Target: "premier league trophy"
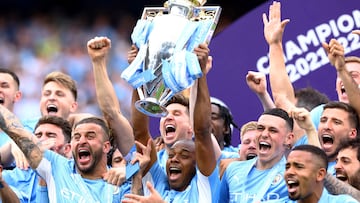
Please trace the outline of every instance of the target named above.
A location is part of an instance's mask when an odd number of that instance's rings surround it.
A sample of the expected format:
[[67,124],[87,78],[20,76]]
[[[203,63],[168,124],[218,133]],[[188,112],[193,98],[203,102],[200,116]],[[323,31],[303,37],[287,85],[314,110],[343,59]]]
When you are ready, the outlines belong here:
[[175,94],[191,86],[196,79],[202,76],[201,69],[197,57],[192,50],[201,43],[209,43],[216,27],[221,11],[221,7],[217,6],[203,6],[207,0],[168,0],[163,7],[145,7],[142,16],[138,21],[131,36],[133,43],[138,47],[139,51],[135,59],[124,71],[121,76],[138,91],[140,100],[135,103],[137,109],[143,113],[150,116],[156,117],[167,116],[167,111],[164,105]]

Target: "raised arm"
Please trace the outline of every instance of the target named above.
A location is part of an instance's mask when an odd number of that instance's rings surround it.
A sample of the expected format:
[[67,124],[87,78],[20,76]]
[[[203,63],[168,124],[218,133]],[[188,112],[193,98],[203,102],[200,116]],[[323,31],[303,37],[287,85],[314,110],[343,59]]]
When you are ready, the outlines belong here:
[[303,108],[294,107],[288,112],[290,116],[294,119],[299,126],[300,128],[304,129],[308,139],[308,143],[310,144],[318,147],[321,148],[321,145],[319,140],[317,131],[311,119],[311,117],[310,113],[307,109]]
[[267,90],[267,83],[265,74],[264,74],[260,72],[248,71],[248,73],[246,76],[246,80],[247,84],[252,91],[257,95],[262,105],[264,111],[273,108],[275,108],[275,105],[268,91]]
[[[157,160],[157,153],[154,141],[152,139],[149,129],[149,117],[139,111],[135,108],[135,102],[139,100],[139,97],[137,92],[134,88],[132,96],[131,111],[131,123],[133,127],[135,140],[142,144],[143,145],[147,146],[148,143],[151,144],[150,161],[150,162],[146,168],[143,172],[144,176],[151,167]],[[141,153],[141,151],[137,146],[137,151]],[[150,139],[151,141],[148,140]]]
[[93,67],[97,99],[99,106],[115,137],[116,143],[121,153],[125,156],[130,150],[134,143],[133,131],[129,121],[125,118],[121,112],[120,105],[113,86],[108,76],[107,69],[107,59],[108,53],[111,47],[111,42],[109,38],[103,37],[96,37],[90,40],[89,39],[87,46],[89,55],[91,59]]
[[337,74],[337,75],[341,80],[344,86],[349,102],[349,104],[355,108],[359,116],[360,116],[360,103],[358,102],[360,99],[360,91],[358,85],[354,80],[351,75],[351,73],[347,70],[345,60],[344,53],[344,49],[342,45],[335,39],[331,39],[329,43],[330,44],[324,43],[322,44],[328,55],[329,60],[332,65],[336,68]]
[[273,2],[269,9],[269,14],[268,19],[265,13],[263,15],[264,31],[264,36],[269,46],[270,80],[270,84],[274,101],[276,106],[285,110],[286,110],[293,106],[295,102],[295,96],[294,92],[293,87],[287,73],[285,65],[282,43],[282,38],[284,30],[286,25],[289,21],[288,19],[281,21],[281,7],[280,2]]
[[[144,114],[138,111],[135,106],[135,102],[139,100],[140,99],[138,93],[136,89],[134,89],[132,94],[131,109],[131,124],[133,128],[135,140],[139,142],[144,145],[147,145],[149,139],[153,140],[152,139],[149,128],[149,118]],[[145,169],[143,174],[147,174],[146,173],[157,160],[157,153],[154,141],[149,142],[151,143],[150,162],[147,168]],[[136,57],[138,53],[138,48],[134,45],[133,44],[128,52],[128,63],[131,64]],[[138,153],[140,150],[138,147],[137,149]]]
[[209,54],[209,50],[206,44],[201,44],[193,50],[197,55],[202,69],[204,73],[202,77],[198,79],[197,86],[198,84],[196,100],[194,108],[194,123],[195,145],[197,166],[203,175],[208,176],[213,172],[216,166],[216,159],[215,155],[214,148],[208,146],[212,146],[211,131],[211,105],[206,76],[206,63]]
[[143,197],[144,193],[143,189],[142,180],[143,176],[145,175],[144,172],[146,169],[151,160],[150,156],[151,152],[152,144],[151,145],[152,140],[150,138],[146,146],[142,144],[139,142],[135,142],[137,147],[137,148],[141,152],[137,152],[131,163],[132,164],[133,164],[138,161],[140,169],[132,178],[131,194],[142,195]]
[[[282,39],[286,24],[290,21],[288,19],[281,21],[281,6],[280,2],[275,2],[275,0],[269,9],[269,14],[268,19],[265,13],[263,15],[264,31],[264,35],[269,47],[270,87],[271,85],[272,94],[276,107],[281,108],[287,111],[295,106],[295,95],[293,87],[288,75],[286,69],[282,44]],[[301,129],[295,122],[293,132],[295,137],[295,141],[305,134],[303,129]]]
[[3,131],[9,135],[19,147],[26,157],[31,168],[35,169],[36,168],[37,168],[41,160],[42,160],[43,154],[38,146],[33,142],[32,138],[32,134],[23,127],[20,121],[15,115],[2,105],[0,105],[0,127]]

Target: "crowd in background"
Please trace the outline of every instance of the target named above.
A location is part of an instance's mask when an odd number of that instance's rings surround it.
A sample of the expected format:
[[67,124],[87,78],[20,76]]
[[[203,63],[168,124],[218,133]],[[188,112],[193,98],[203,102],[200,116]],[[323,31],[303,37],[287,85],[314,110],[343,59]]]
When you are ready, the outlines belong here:
[[99,14],[95,16],[72,16],[70,17],[60,13],[56,13],[44,15],[39,13],[35,13],[30,16],[25,18],[15,14],[4,16],[0,16],[0,67],[11,69],[19,75],[21,83],[20,88],[23,94],[23,98],[16,107],[15,112],[21,119],[25,119],[40,115],[38,108],[41,91],[41,82],[45,75],[52,71],[57,70],[68,74],[77,82],[79,95],[79,112],[87,112],[100,115],[96,100],[94,88],[91,64],[86,48],[86,42],[95,36],[108,36],[112,41],[112,51],[108,60],[109,64],[109,72],[119,100],[123,106],[123,114],[129,118],[131,92],[132,88],[125,82],[120,77],[121,72],[128,66],[127,59],[127,52],[131,44],[130,36],[137,19],[127,14],[119,15],[119,18],[115,20],[107,18],[105,14]]
[[[19,86],[17,77],[3,69],[0,89],[10,89],[0,95],[0,126],[4,139],[10,137],[16,143],[1,141],[4,145],[0,149],[0,200],[7,202],[110,202],[273,202],[305,203],[338,202],[356,203],[360,199],[359,186],[360,169],[359,160],[359,93],[359,57],[346,58],[344,48],[336,38],[322,45],[337,72],[336,89],[340,101],[330,101],[314,90],[312,96],[303,95],[293,88],[286,69],[282,40],[285,27],[290,19],[281,19],[281,3],[274,1],[269,7],[269,14],[263,14],[264,36],[269,48],[269,76],[273,99],[267,91],[265,75],[249,71],[246,77],[247,84],[261,101],[264,111],[257,120],[238,127],[234,122],[230,109],[219,99],[210,96],[206,74],[211,70],[212,58],[207,43],[201,43],[192,50],[197,59],[202,73],[195,84],[196,92],[195,99],[182,94],[174,95],[165,107],[168,113],[159,120],[160,141],[152,141],[147,116],[130,105],[130,97],[135,101],[140,97],[119,75],[133,60],[141,58],[145,46],[131,46],[130,35],[137,19],[125,15],[114,21],[105,15],[85,17],[66,17],[60,14],[47,15],[35,14],[20,20],[16,16],[0,18],[0,65],[17,73],[20,78],[20,87],[23,97],[14,112],[22,119],[36,118],[40,99],[41,119],[35,122],[28,121],[21,123],[12,113]],[[242,142],[239,148],[230,145],[233,128],[239,129]],[[75,111],[88,114],[104,114],[104,120],[90,115],[76,115]],[[315,97],[322,101],[309,109],[305,109]],[[176,5],[169,10],[175,14],[180,10]],[[10,160],[7,169],[3,171],[4,160]],[[167,68],[168,60],[162,60],[163,70]],[[118,167],[114,159],[122,160]],[[360,35],[360,30],[354,30],[353,34]],[[9,159],[10,151],[16,162]],[[184,61],[188,62],[191,57],[184,57]],[[355,165],[346,164],[353,160]],[[21,150],[20,157],[15,150]],[[31,169],[23,170],[29,164]],[[310,87],[304,92],[312,92]],[[12,78],[9,83],[9,73]]]

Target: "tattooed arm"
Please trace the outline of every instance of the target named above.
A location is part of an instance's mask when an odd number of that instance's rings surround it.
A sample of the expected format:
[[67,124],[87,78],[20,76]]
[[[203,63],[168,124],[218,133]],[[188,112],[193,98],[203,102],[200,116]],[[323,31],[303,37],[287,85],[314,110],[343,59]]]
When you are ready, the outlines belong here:
[[332,175],[328,173],[325,178],[325,180],[324,185],[329,192],[329,193],[337,195],[340,194],[347,194],[351,196],[357,200],[360,201],[360,191],[353,187],[349,184],[343,182]]
[[38,166],[43,156],[41,151],[39,147],[34,143],[32,139],[32,135],[29,131],[25,130],[20,121],[17,117],[2,105],[0,105],[0,128],[12,138],[16,144],[17,144],[28,160],[30,166],[34,169]]

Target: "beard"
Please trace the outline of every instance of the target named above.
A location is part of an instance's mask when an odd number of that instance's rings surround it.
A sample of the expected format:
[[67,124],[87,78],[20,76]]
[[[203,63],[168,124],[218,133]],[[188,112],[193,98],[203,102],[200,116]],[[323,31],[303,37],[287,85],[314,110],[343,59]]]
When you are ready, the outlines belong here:
[[102,152],[103,151],[100,150],[96,151],[91,154],[92,158],[90,166],[86,167],[83,167],[77,163],[76,158],[75,161],[76,165],[79,171],[80,171],[84,174],[88,174],[94,172],[96,168],[96,167],[100,161],[102,156]]
[[355,174],[349,177],[349,184],[351,185],[358,190],[360,190],[360,169],[358,169],[355,173]]

